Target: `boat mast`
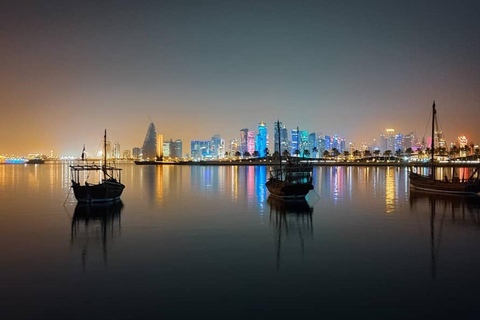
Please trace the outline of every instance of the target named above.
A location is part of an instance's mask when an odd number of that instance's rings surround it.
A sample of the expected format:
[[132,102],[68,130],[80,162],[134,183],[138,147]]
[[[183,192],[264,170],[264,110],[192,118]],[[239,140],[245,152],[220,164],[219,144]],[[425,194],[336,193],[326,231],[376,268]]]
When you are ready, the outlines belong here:
[[107,174],[106,171],[106,158],[107,160],[106,153],[106,130],[105,128],[104,137],[104,142],[103,159],[103,164],[102,168],[104,179],[105,181],[106,179]]
[[[300,135],[299,128],[297,125],[297,149],[299,152],[297,155],[297,157],[296,162],[298,166],[299,161],[300,151]],[[296,153],[296,150],[295,151]]]
[[277,123],[278,141],[279,159],[280,159],[279,164],[280,173],[280,177],[282,177],[282,156],[281,145],[281,141],[280,126],[279,121],[277,118]]
[[432,119],[432,131],[431,150],[431,164],[432,176],[432,180],[435,181],[435,173],[434,156],[435,128],[436,111],[435,106],[435,101],[433,101],[432,110],[433,108]]

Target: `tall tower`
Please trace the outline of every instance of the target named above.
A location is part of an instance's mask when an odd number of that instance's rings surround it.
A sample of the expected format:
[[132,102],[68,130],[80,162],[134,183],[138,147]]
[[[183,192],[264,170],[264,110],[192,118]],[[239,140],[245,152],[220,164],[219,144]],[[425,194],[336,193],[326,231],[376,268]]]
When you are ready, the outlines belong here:
[[[274,152],[278,152],[282,155],[283,151],[288,150],[288,145],[289,147],[288,140],[288,131],[286,127],[281,123],[283,122],[276,121],[274,124]],[[279,145],[278,140],[280,137],[280,146],[281,150],[279,150]],[[280,127],[280,134],[279,136],[278,127]]]
[[390,150],[393,154],[395,151],[395,130],[393,129],[386,129],[386,150],[383,151],[384,152],[387,150]]
[[156,133],[155,126],[152,121],[149,126],[146,134],[142,149],[143,149],[143,159],[152,160],[156,160],[156,153],[157,155],[156,146]]
[[163,155],[164,157],[163,150],[163,134],[159,134],[157,135],[156,148],[156,154],[157,160],[163,160]]
[[240,134],[239,149],[242,155],[246,152],[248,151],[248,129],[246,128],[240,130]]
[[298,150],[299,150],[299,133],[298,129],[292,129],[291,132],[291,155],[295,155],[295,151]]
[[255,133],[252,129],[252,131],[248,131],[247,140],[247,151],[251,154],[249,155],[253,155],[253,154],[255,150]]
[[265,149],[267,148],[267,129],[266,124],[262,121],[258,126],[258,130],[256,147],[258,152],[259,152],[260,157],[265,157],[266,155]]

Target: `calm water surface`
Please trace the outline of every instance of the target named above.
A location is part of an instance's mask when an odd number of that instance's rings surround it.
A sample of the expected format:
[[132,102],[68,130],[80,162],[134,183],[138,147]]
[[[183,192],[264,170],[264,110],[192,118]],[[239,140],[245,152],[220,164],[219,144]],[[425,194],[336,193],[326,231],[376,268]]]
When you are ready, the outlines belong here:
[[271,200],[264,184],[268,176],[266,167],[136,166],[132,164],[122,164],[125,189],[121,203],[108,206],[82,206],[77,204],[71,192],[68,164],[53,163],[41,165],[0,165],[0,319],[86,319],[188,318],[208,315],[231,318],[288,318],[302,316],[331,319],[358,317],[381,318],[408,318],[449,317],[477,319],[480,290],[480,205],[478,201],[418,194],[409,191],[407,171],[403,168],[319,167],[314,170],[315,191],[310,193],[306,203],[291,205]]

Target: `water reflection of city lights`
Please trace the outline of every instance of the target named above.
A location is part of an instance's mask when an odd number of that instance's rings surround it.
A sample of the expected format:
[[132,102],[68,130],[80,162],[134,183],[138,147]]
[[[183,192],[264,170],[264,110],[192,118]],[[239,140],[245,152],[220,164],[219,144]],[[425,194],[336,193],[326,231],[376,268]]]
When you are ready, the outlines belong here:
[[232,166],[231,168],[231,172],[232,178],[231,177],[232,184],[231,182],[232,196],[232,201],[237,202],[238,198],[238,166]]
[[265,185],[266,181],[266,173],[267,169],[266,166],[256,166],[255,169],[255,176],[256,182],[255,180],[256,188],[256,195],[258,199],[257,204],[258,202],[258,207],[260,211],[260,213],[263,213],[265,208],[266,197],[266,193],[267,193]]
[[386,208],[386,212],[387,214],[392,213],[395,209],[395,173],[393,168],[391,167],[387,167],[386,170],[386,180],[385,187],[386,195],[385,193]]

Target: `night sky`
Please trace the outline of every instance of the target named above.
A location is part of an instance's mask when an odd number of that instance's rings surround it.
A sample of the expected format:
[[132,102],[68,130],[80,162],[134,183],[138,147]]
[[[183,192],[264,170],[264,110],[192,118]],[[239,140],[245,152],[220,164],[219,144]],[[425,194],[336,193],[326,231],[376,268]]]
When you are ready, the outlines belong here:
[[290,129],[297,126],[302,130],[326,134],[336,134],[358,144],[364,141],[369,143],[388,127],[405,134],[414,131],[422,138],[426,132],[432,101],[436,100],[439,119],[448,142],[463,134],[478,144],[480,139],[480,1],[178,1],[13,1],[3,1],[0,7],[0,154],[50,153],[79,155],[84,143],[91,152],[97,149],[105,127],[111,140],[120,142],[122,150],[141,146],[151,119],[165,139],[183,139],[184,152],[190,152],[190,140],[209,140],[216,132],[228,141],[239,136],[239,130],[246,127],[255,130],[260,121],[265,121],[272,138],[274,120],[280,119]]

